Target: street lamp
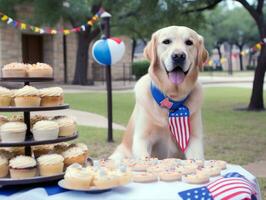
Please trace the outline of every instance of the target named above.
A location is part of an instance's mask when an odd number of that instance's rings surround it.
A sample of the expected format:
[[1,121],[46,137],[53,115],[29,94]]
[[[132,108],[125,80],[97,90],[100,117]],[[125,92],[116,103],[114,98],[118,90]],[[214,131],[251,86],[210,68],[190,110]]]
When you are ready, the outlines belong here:
[[[109,142],[113,142],[113,138],[112,121],[112,88],[111,69],[111,65],[107,65],[105,66],[106,80],[107,98],[107,107],[108,125],[108,136],[107,141]],[[101,16],[104,28],[104,36],[106,39],[110,37],[110,22],[111,14],[105,11],[101,14]]]

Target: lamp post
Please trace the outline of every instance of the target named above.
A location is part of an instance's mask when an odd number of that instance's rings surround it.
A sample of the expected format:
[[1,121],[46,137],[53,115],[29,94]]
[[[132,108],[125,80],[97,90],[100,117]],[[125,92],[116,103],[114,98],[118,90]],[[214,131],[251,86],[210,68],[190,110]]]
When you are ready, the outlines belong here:
[[[106,65],[105,68],[106,80],[107,98],[107,106],[108,124],[108,134],[107,141],[109,142],[113,142],[113,138],[112,121],[112,88],[111,69],[111,65]],[[102,20],[104,29],[104,36],[105,38],[109,38],[110,36],[110,22],[111,14],[105,11],[101,15]]]

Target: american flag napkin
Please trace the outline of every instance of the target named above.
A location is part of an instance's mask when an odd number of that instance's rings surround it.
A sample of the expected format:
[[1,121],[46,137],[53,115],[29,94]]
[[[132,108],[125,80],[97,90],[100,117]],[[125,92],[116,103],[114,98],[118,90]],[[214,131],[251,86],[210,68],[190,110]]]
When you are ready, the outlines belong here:
[[256,186],[254,183],[246,179],[245,177],[238,173],[228,173],[223,177],[219,178],[205,186],[188,190],[184,191],[178,193],[180,197],[184,200],[257,200],[256,194],[257,196]]

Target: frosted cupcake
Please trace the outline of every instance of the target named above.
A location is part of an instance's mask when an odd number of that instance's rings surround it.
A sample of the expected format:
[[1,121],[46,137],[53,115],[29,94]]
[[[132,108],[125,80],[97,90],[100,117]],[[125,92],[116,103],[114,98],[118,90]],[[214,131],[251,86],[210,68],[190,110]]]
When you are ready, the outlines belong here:
[[37,172],[37,164],[35,159],[29,156],[18,156],[10,160],[9,165],[9,169],[11,178],[15,179],[19,179],[30,178],[36,176]]
[[54,145],[53,149],[53,153],[61,154],[65,151],[70,147],[70,144],[66,142],[60,142],[62,143],[58,143]]
[[76,131],[76,123],[72,118],[65,116],[57,116],[59,117],[54,117],[53,120],[58,123],[59,127],[59,136],[72,136]]
[[52,87],[48,88],[45,88],[40,90],[40,94],[42,99],[41,100],[41,106],[55,106],[62,105],[64,102],[63,89],[59,87]]
[[15,154],[7,149],[8,148],[0,148],[0,156],[3,157],[7,158],[9,160],[14,157],[15,157]]
[[0,85],[0,106],[10,106],[13,93],[12,92],[12,91],[4,87],[1,87]]
[[0,178],[6,177],[7,176],[9,171],[8,168],[9,170],[8,165],[8,161],[6,157],[2,156],[0,156]]
[[53,149],[53,145],[39,145],[37,146],[33,146],[32,148],[32,152],[35,158],[37,158],[43,155],[45,155],[51,153]]
[[41,176],[50,176],[62,173],[63,172],[64,164],[64,160],[63,156],[62,156],[58,154],[49,154],[47,155],[43,155],[41,156],[37,159],[38,163],[39,171]]
[[37,121],[33,126],[32,131],[34,139],[34,140],[38,141],[47,140],[53,140],[58,138],[59,128],[58,124],[56,122],[47,120]]
[[39,95],[39,90],[34,87],[26,85],[23,88],[16,90],[14,94],[15,98],[14,97],[15,106],[20,107],[36,107],[40,106],[41,99]]
[[32,64],[27,70],[28,77],[52,77],[53,75],[53,70],[51,66],[47,64],[43,63],[39,63],[39,62],[35,64]]
[[84,151],[86,159],[88,157],[89,153],[87,145],[83,143],[78,143],[74,145],[78,147],[79,147]]
[[25,155],[25,147],[8,147],[4,148],[5,150],[10,152],[15,156],[13,157],[21,155]]
[[5,142],[23,142],[25,140],[26,130],[27,129],[26,124],[25,124],[21,122],[8,122],[6,123],[0,127],[0,132],[2,141]]
[[87,170],[87,168],[82,168],[82,166],[78,164],[74,164],[70,166],[66,170],[64,178],[65,184],[68,187],[66,188],[77,189],[88,189],[92,186],[91,185],[93,179],[93,175],[91,172],[91,170]]
[[64,158],[64,162],[66,167],[69,166],[74,163],[77,163],[81,165],[85,164],[86,159],[86,155],[84,151],[79,147],[72,147],[68,149],[62,153],[62,154]]
[[2,69],[2,77],[26,77],[27,75],[27,65],[22,64],[24,63],[18,63],[15,62],[5,65],[4,66]]

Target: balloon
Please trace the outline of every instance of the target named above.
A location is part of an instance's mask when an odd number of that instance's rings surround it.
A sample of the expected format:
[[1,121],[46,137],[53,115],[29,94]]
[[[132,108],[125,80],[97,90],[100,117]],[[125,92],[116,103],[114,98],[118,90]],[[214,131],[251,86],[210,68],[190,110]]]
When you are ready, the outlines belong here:
[[92,54],[95,61],[101,65],[111,65],[117,62],[122,58],[125,51],[125,45],[123,41],[121,39],[117,38],[110,38],[106,39],[101,39],[96,41],[93,45],[92,50]]

